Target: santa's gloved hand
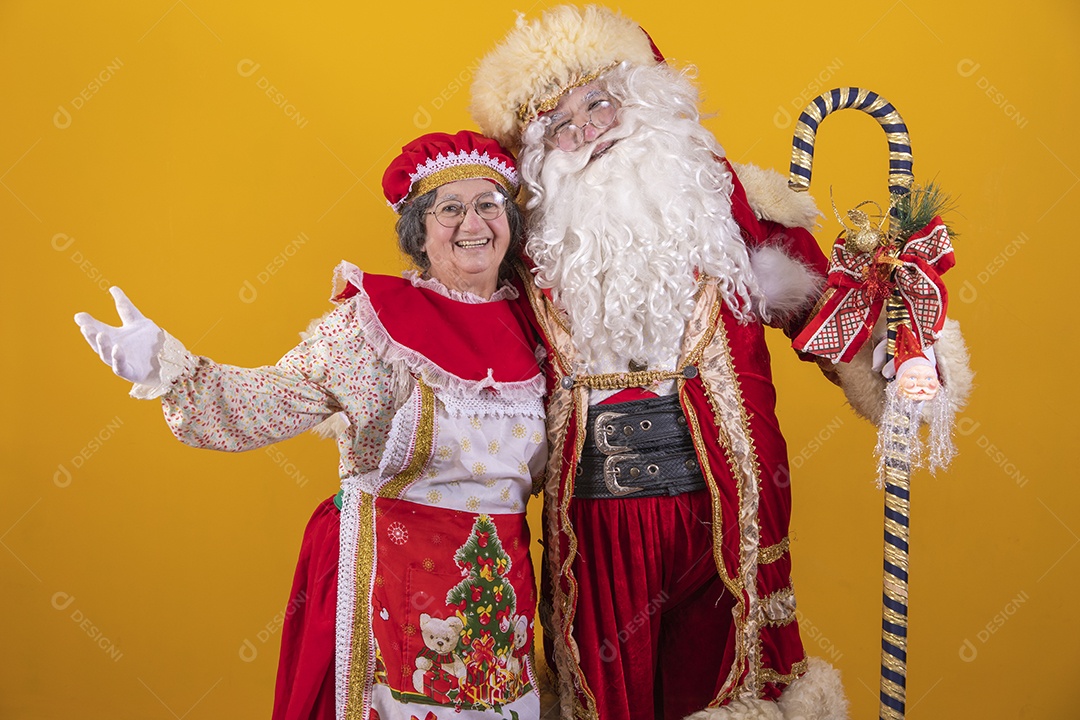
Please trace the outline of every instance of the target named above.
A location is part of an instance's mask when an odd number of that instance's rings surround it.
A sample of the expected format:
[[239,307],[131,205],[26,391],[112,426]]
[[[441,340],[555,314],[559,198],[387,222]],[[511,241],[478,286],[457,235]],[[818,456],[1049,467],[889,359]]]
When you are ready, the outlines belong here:
[[158,382],[160,378],[158,355],[164,341],[164,333],[157,325],[142,315],[126,296],[120,288],[114,286],[108,290],[114,299],[118,315],[122,323],[120,327],[106,325],[87,313],[78,313],[74,317],[89,345],[117,375],[135,384],[152,384]]

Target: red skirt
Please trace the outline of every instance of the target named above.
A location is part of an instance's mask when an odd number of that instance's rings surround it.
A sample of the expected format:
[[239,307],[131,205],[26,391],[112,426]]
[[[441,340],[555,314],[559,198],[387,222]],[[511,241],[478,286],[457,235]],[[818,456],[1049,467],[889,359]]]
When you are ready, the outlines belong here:
[[316,508],[305,530],[283,627],[281,649],[274,699],[273,720],[335,720],[335,616],[337,596],[340,524],[340,512],[330,497]]

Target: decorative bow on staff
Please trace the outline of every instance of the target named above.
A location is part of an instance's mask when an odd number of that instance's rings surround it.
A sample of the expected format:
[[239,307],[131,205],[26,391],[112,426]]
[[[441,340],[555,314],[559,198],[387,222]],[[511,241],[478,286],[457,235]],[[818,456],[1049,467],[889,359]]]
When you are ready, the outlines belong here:
[[948,228],[938,215],[930,223],[907,238],[889,238],[869,249],[849,248],[849,239],[842,233],[833,246],[826,291],[821,309],[794,342],[795,349],[837,362],[849,362],[869,338],[889,297],[897,293],[910,321],[910,329],[921,347],[929,347],[937,338],[945,321],[947,306],[947,290],[940,276],[953,266],[955,261]]

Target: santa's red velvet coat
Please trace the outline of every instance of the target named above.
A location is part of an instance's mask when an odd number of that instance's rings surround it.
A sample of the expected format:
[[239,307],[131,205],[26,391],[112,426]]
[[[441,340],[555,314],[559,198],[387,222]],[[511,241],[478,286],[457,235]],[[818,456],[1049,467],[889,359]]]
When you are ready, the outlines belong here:
[[[704,652],[724,653],[709,705],[720,706],[737,697],[773,699],[808,667],[796,620],[789,548],[790,486],[786,446],[775,413],[775,394],[762,323],[737,321],[725,303],[714,278],[703,277],[692,318],[687,325],[677,369],[696,366],[697,375],[677,380],[677,392],[711,497],[713,558],[716,571],[733,601],[731,638],[726,648],[700,648]],[[545,557],[547,590],[541,606],[562,696],[572,696],[574,717],[597,717],[596,697],[581,668],[580,653],[597,653],[596,647],[579,647],[575,637],[580,596],[574,561],[589,530],[576,527],[571,520],[576,468],[585,439],[589,389],[581,387],[565,389],[560,381],[571,373],[576,358],[564,317],[532,283],[529,300],[548,351],[548,441],[550,454],[545,492]],[[731,211],[750,250],[765,244],[778,247],[813,273],[824,276],[828,264],[812,235],[804,228],[788,228],[756,216],[734,171]],[[788,335],[798,332],[808,313],[804,312],[782,323]],[[612,498],[604,503],[632,502]],[[683,533],[685,528],[671,528],[670,532]]]

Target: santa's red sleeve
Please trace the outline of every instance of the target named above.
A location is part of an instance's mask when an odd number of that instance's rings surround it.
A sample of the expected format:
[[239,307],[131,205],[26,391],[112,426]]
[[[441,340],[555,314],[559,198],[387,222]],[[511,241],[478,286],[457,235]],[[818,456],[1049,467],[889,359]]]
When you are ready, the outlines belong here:
[[770,325],[782,328],[789,337],[794,337],[807,321],[823,289],[828,267],[828,261],[810,230],[815,224],[818,213],[809,197],[790,190],[780,174],[749,166],[734,167],[725,159],[720,159],[731,172],[732,183],[731,206],[732,216],[741,229],[761,295],[761,308]]

